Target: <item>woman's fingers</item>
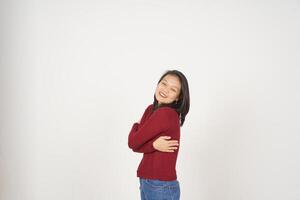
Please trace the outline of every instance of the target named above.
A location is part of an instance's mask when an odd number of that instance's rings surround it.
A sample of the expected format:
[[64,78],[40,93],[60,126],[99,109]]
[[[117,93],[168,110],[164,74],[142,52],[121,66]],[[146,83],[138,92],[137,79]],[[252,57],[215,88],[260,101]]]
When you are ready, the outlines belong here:
[[168,140],[171,139],[171,136],[160,136],[158,141],[160,141],[160,146],[159,150],[163,152],[174,152],[178,149],[179,143],[178,145],[178,140]]
[[174,152],[174,150],[165,150],[162,152]]
[[178,144],[178,140],[167,140],[166,139],[172,138],[169,136],[161,136],[160,138],[165,140],[169,144]]
[[178,142],[179,141],[174,140],[176,141],[168,141],[168,145],[172,145],[170,146],[175,145],[179,145]]
[[178,143],[178,140],[168,140],[168,142],[174,142]]
[[176,148],[178,147],[167,147],[169,148],[163,151],[168,152],[173,152],[178,149]]
[[170,139],[172,137],[168,136],[160,136],[160,138],[165,139]]
[[173,144],[178,144],[178,141],[174,140],[175,141],[168,141],[168,143]]

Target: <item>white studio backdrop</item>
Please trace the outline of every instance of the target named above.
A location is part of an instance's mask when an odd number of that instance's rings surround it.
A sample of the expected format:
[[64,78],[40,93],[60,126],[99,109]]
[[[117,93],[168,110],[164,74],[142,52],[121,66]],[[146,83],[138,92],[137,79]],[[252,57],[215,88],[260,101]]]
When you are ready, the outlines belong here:
[[299,124],[300,78],[300,5],[299,1],[136,1],[71,1],[66,0],[54,1],[13,0],[1,2],[1,71],[0,200],[139,200],[139,184],[136,171],[142,155],[131,151],[127,145],[127,138],[132,124],[139,120],[144,110],[152,101],[158,79],[168,68],[182,71],[189,81],[191,102],[190,111],[181,130],[181,145],[177,162],[177,173],[181,188],[181,200],[300,200],[300,194],[300,129]]

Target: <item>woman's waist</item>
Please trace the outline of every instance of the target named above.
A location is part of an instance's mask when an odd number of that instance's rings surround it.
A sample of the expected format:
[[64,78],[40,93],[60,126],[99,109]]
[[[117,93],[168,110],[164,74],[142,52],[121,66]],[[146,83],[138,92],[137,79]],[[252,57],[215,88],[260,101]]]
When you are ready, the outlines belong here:
[[[177,156],[178,154],[174,152],[175,153],[160,152],[156,152],[151,155],[144,154],[144,155],[140,163],[140,165],[149,166],[147,167],[151,166],[156,169],[160,168],[160,169],[164,168],[165,169],[174,169],[176,165],[177,160]],[[171,154],[173,155],[170,155]]]

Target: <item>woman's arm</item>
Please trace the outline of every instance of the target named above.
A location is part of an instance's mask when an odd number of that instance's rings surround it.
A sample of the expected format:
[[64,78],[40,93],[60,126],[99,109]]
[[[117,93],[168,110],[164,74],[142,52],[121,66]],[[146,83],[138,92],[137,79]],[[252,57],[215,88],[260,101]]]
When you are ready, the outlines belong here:
[[133,149],[134,152],[141,153],[151,153],[156,151],[165,152],[173,152],[178,149],[179,144],[178,141],[179,140],[170,140],[171,138],[171,136],[161,136],[159,137],[157,139],[157,137],[149,141],[137,149]]
[[158,138],[155,138],[151,140],[145,143],[145,144],[138,148],[135,148],[131,149],[135,152],[140,153],[151,153],[157,151],[154,147],[153,145],[154,141]]
[[[154,150],[153,143],[156,139],[155,137],[154,139],[149,141],[140,147],[139,148],[135,148],[131,149],[135,152],[140,153],[151,153],[157,150],[155,148]],[[146,108],[140,121],[138,124],[138,128],[143,124],[146,119],[147,115],[151,112],[150,111],[152,104],[150,105]]]
[[143,125],[140,128],[138,123],[134,123],[131,129],[130,133],[128,137],[128,146],[132,149],[138,149],[141,147],[150,140],[152,140],[161,133],[166,131],[171,127],[174,122],[174,118],[178,118],[176,111],[171,108],[167,107],[163,107],[158,109],[153,113],[152,114]]
[[145,110],[141,119],[140,120],[139,125],[142,125],[146,119],[147,115],[151,112],[150,111],[152,104],[148,106]]

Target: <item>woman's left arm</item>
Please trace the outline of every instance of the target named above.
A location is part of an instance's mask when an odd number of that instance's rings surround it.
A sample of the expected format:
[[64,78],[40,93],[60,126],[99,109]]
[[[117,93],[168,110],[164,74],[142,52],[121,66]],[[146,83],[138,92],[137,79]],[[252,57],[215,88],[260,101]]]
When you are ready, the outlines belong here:
[[135,152],[140,153],[151,153],[157,151],[153,146],[153,142],[158,138],[155,138],[151,140],[145,143],[145,144],[138,148],[135,148],[131,149]]
[[151,141],[152,140],[161,133],[166,131],[171,127],[173,122],[174,122],[173,118],[177,118],[177,113],[171,108],[164,107],[156,110],[143,125],[140,128],[138,123],[134,123],[131,129],[130,133],[128,137],[128,146],[132,149],[138,149],[141,147],[150,140]]

